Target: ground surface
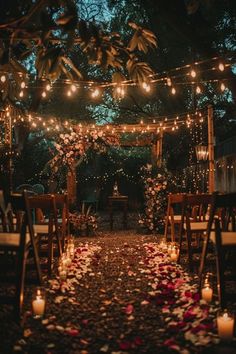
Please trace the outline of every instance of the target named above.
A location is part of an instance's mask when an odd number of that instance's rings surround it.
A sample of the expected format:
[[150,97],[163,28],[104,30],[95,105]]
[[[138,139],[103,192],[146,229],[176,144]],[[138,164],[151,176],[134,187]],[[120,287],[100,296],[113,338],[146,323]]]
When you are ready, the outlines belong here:
[[22,352],[27,353],[69,353],[73,354],[102,353],[173,353],[180,352],[184,354],[191,353],[236,353],[236,343],[234,342],[227,346],[218,343],[215,326],[216,306],[210,306],[200,302],[196,294],[195,281],[190,278],[184,269],[171,262],[165,252],[158,247],[160,236],[138,234],[133,230],[125,231],[120,230],[111,232],[104,231],[93,237],[76,238],[77,253],[70,269],[70,274],[67,282],[59,283],[55,273],[50,283],[45,282],[47,293],[47,306],[45,315],[43,319],[36,319],[32,318],[30,305],[33,286],[27,286],[24,312],[25,316],[21,327],[14,322],[9,309],[4,307],[0,312],[0,353]]

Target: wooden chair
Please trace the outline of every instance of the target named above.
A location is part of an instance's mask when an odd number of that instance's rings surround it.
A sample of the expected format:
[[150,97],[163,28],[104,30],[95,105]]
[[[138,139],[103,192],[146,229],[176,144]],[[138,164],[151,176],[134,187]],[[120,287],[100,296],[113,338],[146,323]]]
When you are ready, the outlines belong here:
[[27,195],[25,193],[22,195],[11,195],[11,204],[14,212],[21,214],[21,223],[19,226],[19,232],[0,232],[0,259],[2,263],[0,268],[1,272],[1,283],[7,283],[10,287],[14,286],[14,292],[8,292],[0,297],[0,302],[2,303],[13,304],[17,319],[19,320],[22,310],[24,295],[25,272],[26,262],[30,249],[33,249],[33,256],[36,269],[37,279],[38,283],[41,284],[42,280],[37,250],[28,212],[26,206]]
[[[210,242],[214,245],[216,250],[216,254],[218,282],[218,288],[219,298],[222,299],[224,291],[224,282],[224,278],[223,269],[225,265],[224,258],[224,253],[230,248],[235,247],[236,241],[236,228],[235,224],[236,202],[236,193],[232,193],[226,194],[221,195],[217,193],[213,193],[208,225],[204,240],[201,257],[199,271],[199,287],[201,288],[203,280],[203,274],[205,269],[206,259],[208,252]],[[215,227],[217,229],[214,231]],[[220,300],[223,302],[225,300]]]
[[69,206],[68,197],[67,193],[63,194],[52,194],[55,200],[56,209],[57,211],[57,215],[58,231],[60,235],[61,244],[62,246],[62,250],[64,250],[64,249],[66,238],[69,234]]
[[[167,242],[168,240],[168,229],[170,225],[171,235],[171,241],[175,243],[175,238],[176,230],[175,226],[177,225],[179,228],[181,221],[181,208],[184,197],[185,194],[169,194],[168,197],[168,203],[166,216],[165,223],[165,227],[164,236]],[[179,205],[180,210],[180,214],[176,214],[176,207],[178,207]]]
[[187,252],[189,268],[192,272],[193,268],[193,240],[195,236],[195,239],[197,248],[199,248],[200,244],[201,237],[207,229],[208,223],[209,218],[207,213],[211,204],[212,200],[212,195],[208,194],[198,194],[194,195],[193,194],[189,195],[185,195],[183,199],[182,206],[182,210],[181,221],[179,231],[179,240],[180,250],[179,254],[181,258],[182,253],[183,239],[183,234],[187,235],[186,236],[187,246]]
[[29,196],[27,200],[27,207],[30,212],[31,218],[34,213],[35,215],[37,210],[41,210],[43,214],[44,218],[36,223],[37,222],[32,222],[34,231],[39,237],[39,253],[43,254],[42,249],[42,245],[46,243],[47,245],[47,261],[48,274],[51,275],[52,265],[53,261],[54,241],[56,242],[59,256],[61,255],[62,251],[59,233],[58,228],[57,215],[57,211],[55,202],[55,198],[49,194]]

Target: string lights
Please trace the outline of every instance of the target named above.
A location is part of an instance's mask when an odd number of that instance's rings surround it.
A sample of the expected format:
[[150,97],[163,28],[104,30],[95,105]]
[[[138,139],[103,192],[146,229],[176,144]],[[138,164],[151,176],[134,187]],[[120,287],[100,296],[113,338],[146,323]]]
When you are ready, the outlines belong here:
[[[141,83],[135,82],[131,80],[124,80],[118,83],[105,81],[99,82],[89,80],[71,81],[67,79],[59,79],[53,83],[45,79],[45,86],[42,95],[43,99],[47,96],[46,92],[50,92],[54,88],[59,88],[65,85],[68,85],[68,89],[66,92],[67,97],[72,97],[79,87],[90,91],[92,86],[91,98],[95,99],[101,96],[101,92],[104,90],[109,89],[113,90],[113,96],[119,100],[125,97],[128,86],[142,87],[141,88],[144,92],[148,94],[152,91],[152,87],[157,85],[169,87],[173,96],[177,93],[176,86],[196,86],[196,94],[202,94],[204,91],[204,83],[219,84],[220,92],[224,92],[227,88],[225,82],[229,80],[226,78],[209,78],[211,77],[204,78],[204,73],[218,71],[222,74],[226,68],[234,65],[234,58],[227,58],[224,61],[218,57],[212,58],[170,69],[170,70],[150,75]],[[19,86],[20,93],[17,95],[21,98],[25,97],[23,90],[30,88],[38,88],[37,84],[33,81],[33,77],[22,73],[18,73],[19,76],[28,80],[30,84],[27,86],[25,80],[22,80]],[[0,85],[5,86],[1,89],[7,89],[6,81],[11,81],[13,77],[11,73],[0,71]],[[190,78],[194,80],[189,80]]]

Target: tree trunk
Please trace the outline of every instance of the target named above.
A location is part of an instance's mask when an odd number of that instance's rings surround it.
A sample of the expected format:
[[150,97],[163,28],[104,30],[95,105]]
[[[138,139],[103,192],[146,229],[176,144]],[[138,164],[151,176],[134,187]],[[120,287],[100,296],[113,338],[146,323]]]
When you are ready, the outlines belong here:
[[74,163],[70,168],[67,173],[67,191],[68,195],[69,205],[76,205],[77,188],[76,187],[76,166]]

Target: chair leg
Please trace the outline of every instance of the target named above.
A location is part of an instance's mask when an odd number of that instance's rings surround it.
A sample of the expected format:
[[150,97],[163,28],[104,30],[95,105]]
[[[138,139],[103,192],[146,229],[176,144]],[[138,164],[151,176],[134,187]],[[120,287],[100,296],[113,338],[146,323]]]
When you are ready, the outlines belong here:
[[40,262],[38,252],[35,241],[34,236],[31,236],[31,241],[33,252],[33,256],[36,270],[37,278],[39,285],[43,284],[42,283],[42,275],[40,266]]
[[24,251],[19,254],[17,267],[16,278],[16,296],[15,309],[15,313],[18,321],[19,320],[20,320],[22,309],[24,297],[24,292],[25,272],[26,264],[27,254],[24,248]]
[[209,237],[207,234],[206,237],[204,240],[203,244],[201,257],[200,261],[199,272],[199,289],[203,288],[202,287],[202,283],[203,279],[202,279],[205,266],[206,258],[208,250],[209,241]]
[[187,244],[187,248],[188,262],[190,271],[194,270],[193,269],[192,256],[192,250],[191,241],[192,239],[191,234],[190,232],[186,232]]
[[52,269],[53,251],[53,240],[52,235],[49,235],[48,238],[48,273],[50,277]]

